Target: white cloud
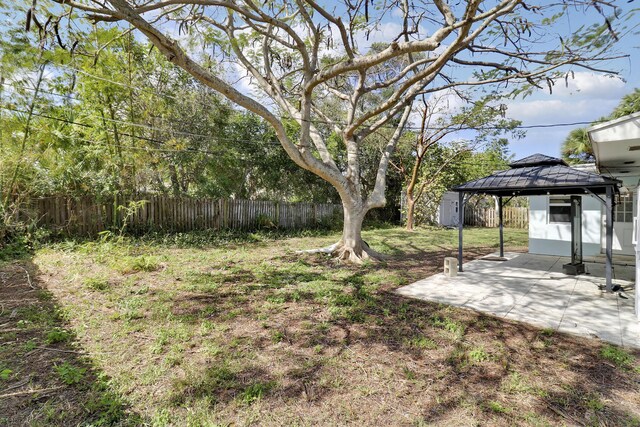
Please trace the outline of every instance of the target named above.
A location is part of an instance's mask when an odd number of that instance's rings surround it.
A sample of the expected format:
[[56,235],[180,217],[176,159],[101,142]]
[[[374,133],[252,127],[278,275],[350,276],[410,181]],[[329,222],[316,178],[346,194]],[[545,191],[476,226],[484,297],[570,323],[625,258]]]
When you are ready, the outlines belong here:
[[565,86],[565,81],[558,81],[553,88],[553,93],[543,90],[537,90],[530,98],[508,102],[508,116],[515,119],[521,120],[526,124],[547,124],[580,121],[592,121],[611,112],[629,90],[626,84],[620,79],[592,73],[580,72],[569,77]]
[[617,104],[617,100],[598,99],[586,100],[571,99],[567,100],[554,99],[552,100],[538,100],[526,102],[508,103],[507,115],[511,118],[517,119],[529,124],[548,124],[565,122],[584,121],[591,121],[609,113]]
[[558,96],[577,96],[585,98],[589,98],[596,97],[602,99],[618,99],[622,97],[626,91],[624,81],[617,77],[585,72],[578,72],[568,75],[566,81],[557,81],[552,91]]
[[[465,101],[458,96],[453,90],[449,89],[429,94],[427,100],[429,107],[431,120],[430,121],[431,125],[434,126],[438,119],[446,117],[459,110],[466,105]],[[414,102],[414,108],[410,116],[410,122],[412,126],[419,126],[422,119],[421,109],[424,107],[422,103],[419,99]]]
[[[384,22],[366,30],[361,30],[356,32],[353,37],[355,45],[360,53],[366,53],[374,43],[389,43],[396,38],[402,31],[402,26],[394,22]],[[325,45],[321,45],[321,55],[340,55],[344,53],[344,47],[338,27],[331,23],[329,24],[332,43],[332,48]]]
[[227,67],[225,80],[242,93],[252,97],[265,104],[271,104],[271,100],[262,90],[258,85],[253,83],[250,75],[244,67],[238,63],[233,62]]
[[[507,117],[523,121],[523,126],[584,122],[591,122],[609,114],[618,104],[623,96],[630,91],[631,87],[619,78],[585,72],[576,72],[573,76],[569,76],[567,85],[562,81],[558,81],[553,88],[553,94],[543,90],[536,91],[529,99],[508,102]],[[512,143],[510,147],[517,157],[522,157],[537,152],[558,156],[562,142],[571,130],[586,125],[582,125],[527,129],[527,135],[523,140]]]
[[355,40],[357,45],[362,51],[366,51],[373,43],[389,43],[398,36],[402,31],[402,27],[399,23],[393,22],[386,22],[378,25],[374,28],[369,30],[368,38],[366,31],[361,31],[356,34]]

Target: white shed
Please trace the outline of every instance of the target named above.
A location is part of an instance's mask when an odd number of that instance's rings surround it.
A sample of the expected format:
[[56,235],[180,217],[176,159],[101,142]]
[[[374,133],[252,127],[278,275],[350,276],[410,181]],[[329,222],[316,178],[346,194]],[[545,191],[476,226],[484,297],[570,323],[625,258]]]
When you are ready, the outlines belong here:
[[443,226],[458,226],[458,210],[459,208],[458,193],[454,192],[445,192],[442,198],[438,209],[437,216],[437,221],[438,225]]

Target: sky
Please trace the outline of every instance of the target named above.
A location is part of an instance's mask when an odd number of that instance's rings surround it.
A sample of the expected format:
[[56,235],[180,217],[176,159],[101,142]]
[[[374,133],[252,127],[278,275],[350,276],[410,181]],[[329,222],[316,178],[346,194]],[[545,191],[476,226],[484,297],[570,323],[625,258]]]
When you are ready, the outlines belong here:
[[[543,89],[525,99],[518,99],[507,102],[507,117],[523,121],[522,126],[583,122],[591,122],[609,114],[619,103],[623,96],[633,92],[634,88],[640,87],[640,74],[636,71],[635,76],[631,70],[640,70],[640,51],[630,46],[628,52],[633,55],[630,59],[630,66],[619,75],[625,80],[586,72],[576,73],[575,79],[569,81],[566,88],[563,82],[555,85],[553,95]],[[536,153],[540,153],[559,157],[561,144],[570,131],[585,125],[561,126],[560,127],[527,129],[525,139],[510,142],[510,150],[518,159]]]
[[[620,51],[630,57],[614,61],[606,65],[610,70],[620,72],[616,78],[583,70],[575,69],[575,79],[568,79],[568,86],[563,82],[557,82],[553,89],[553,94],[549,93],[548,89],[540,90],[525,99],[517,99],[507,102],[507,117],[520,120],[524,126],[595,121],[611,113],[625,95],[633,92],[634,88],[640,88],[640,39],[637,33],[621,39],[618,46]],[[563,141],[571,130],[586,125],[562,126],[561,127],[528,129],[524,139],[510,142],[510,150],[517,159],[536,153],[540,153],[560,157],[560,149]],[[622,8],[638,7],[634,2],[628,2]],[[634,19],[640,21],[640,16],[636,15]]]
[[[577,67],[573,67],[573,75],[566,81],[558,81],[550,94],[546,87],[524,98],[511,99],[503,102],[507,105],[507,117],[521,121],[523,127],[543,125],[552,125],[572,123],[591,123],[609,114],[619,103],[623,96],[633,92],[634,88],[640,88],[640,37],[630,34],[620,40],[616,54],[621,53],[628,57],[600,64],[601,67],[619,73],[615,76],[596,73]],[[588,124],[526,129],[526,137],[510,142],[509,151],[518,159],[537,153],[560,157],[561,144],[571,130],[589,125]],[[397,34],[401,26],[400,15],[392,17],[370,33],[365,40],[363,34],[359,34],[356,38],[358,46],[366,48],[375,42],[387,42],[390,34]],[[594,22],[592,12],[590,21],[578,11],[573,11],[556,24],[576,29]],[[638,7],[637,0],[624,0],[617,3],[623,12]],[[455,140],[472,138],[473,133],[468,131],[450,135],[449,139]],[[238,81],[244,92],[251,93],[251,85],[248,79]],[[411,124],[415,126],[419,124],[418,114],[414,113]],[[639,22],[627,22],[637,33]],[[633,19],[640,21],[640,15],[636,15]],[[452,99],[452,105],[461,104]]]

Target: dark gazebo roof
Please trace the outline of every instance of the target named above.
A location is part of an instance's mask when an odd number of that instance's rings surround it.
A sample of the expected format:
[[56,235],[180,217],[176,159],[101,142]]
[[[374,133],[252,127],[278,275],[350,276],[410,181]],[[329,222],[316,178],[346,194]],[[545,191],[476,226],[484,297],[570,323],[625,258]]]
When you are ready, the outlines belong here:
[[586,190],[596,194],[605,194],[607,185],[617,187],[621,182],[615,179],[569,167],[563,160],[540,154],[535,154],[513,162],[508,170],[497,172],[487,177],[465,183],[453,188],[456,192],[484,193],[499,196],[557,194],[584,194]]
[[568,166],[564,160],[541,154],[534,154],[519,160],[516,160],[508,165],[512,168],[516,168],[530,166],[557,165],[561,165]]

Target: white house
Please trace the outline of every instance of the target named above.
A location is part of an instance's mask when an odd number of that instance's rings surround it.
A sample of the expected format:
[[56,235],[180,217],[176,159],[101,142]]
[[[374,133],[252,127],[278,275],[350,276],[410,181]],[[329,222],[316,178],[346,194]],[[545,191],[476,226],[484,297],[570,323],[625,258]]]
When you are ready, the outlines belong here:
[[[573,166],[577,169],[594,172],[621,180],[623,184],[615,205],[613,250],[615,254],[635,255],[636,227],[638,208],[638,185],[640,181],[640,112],[621,118],[596,125],[588,129],[588,134],[592,142],[596,159],[595,164]],[[569,251],[571,239],[569,219],[570,204],[568,196],[530,196],[529,252],[537,254],[566,255]],[[582,220],[583,254],[587,256],[593,256],[604,252],[604,221],[603,204],[592,195],[586,194],[582,198]]]
[[[564,256],[571,252],[570,196],[558,195],[548,196],[529,196],[529,253]],[[582,240],[584,256],[595,256],[605,252],[604,214],[604,206],[594,195],[585,194],[582,198]],[[621,194],[619,203],[616,207],[614,227],[613,253],[631,255],[635,253],[625,221],[633,219],[631,213],[626,211],[632,208],[628,194]],[[575,169],[591,172],[597,172],[596,164],[574,165]]]
[[[588,170],[623,181],[620,193],[615,199],[614,215],[613,254],[634,255],[636,263],[636,283],[640,283],[640,247],[636,244],[639,231],[637,225],[640,184],[640,112],[626,116],[590,127],[587,132],[592,143],[596,160],[596,164],[575,166],[576,169]],[[570,202],[567,196],[530,196],[529,252],[537,254],[564,255],[570,252],[571,239],[570,222]],[[605,252],[604,205],[593,195],[585,194],[582,198],[582,222],[583,256],[595,256]],[[636,313],[640,318],[640,305],[636,303]]]

